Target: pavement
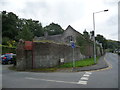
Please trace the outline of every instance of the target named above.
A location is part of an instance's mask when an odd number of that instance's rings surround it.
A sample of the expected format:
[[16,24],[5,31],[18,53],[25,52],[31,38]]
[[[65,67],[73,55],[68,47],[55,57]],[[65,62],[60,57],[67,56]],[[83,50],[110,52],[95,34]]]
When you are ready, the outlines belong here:
[[67,68],[62,69],[58,69],[57,72],[74,72],[87,71],[91,71],[95,70],[104,69],[109,67],[109,65],[105,59],[105,55],[101,57],[99,58],[101,59],[99,59],[97,64],[91,66],[81,67],[71,68],[67,69]]

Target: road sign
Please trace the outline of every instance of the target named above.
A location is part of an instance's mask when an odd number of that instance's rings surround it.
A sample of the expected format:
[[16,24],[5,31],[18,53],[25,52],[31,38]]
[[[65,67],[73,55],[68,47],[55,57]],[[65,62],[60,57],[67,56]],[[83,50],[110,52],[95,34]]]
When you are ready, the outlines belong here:
[[73,48],[75,48],[75,43],[73,41],[71,44],[72,49]]
[[75,43],[73,41],[69,42],[71,43],[71,47],[73,48],[73,69],[75,67],[75,63],[74,54]]

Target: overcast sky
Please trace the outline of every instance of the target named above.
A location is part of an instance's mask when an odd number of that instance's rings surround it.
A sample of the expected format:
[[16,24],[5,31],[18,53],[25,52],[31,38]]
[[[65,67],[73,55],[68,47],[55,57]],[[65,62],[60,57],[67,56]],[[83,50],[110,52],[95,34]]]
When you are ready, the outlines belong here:
[[93,12],[96,12],[101,11],[105,9],[109,9],[109,11],[108,12],[104,12],[98,13],[95,14],[96,34],[100,34],[104,36],[107,39],[118,40],[118,1],[120,0],[0,0],[0,11],[6,10],[8,12],[12,12],[19,16],[19,18],[24,18],[28,19],[39,20],[42,24],[44,26],[48,25],[52,22],[57,23],[62,26],[63,29],[66,29],[68,25],[70,25],[75,29],[81,33],[86,29],[89,32],[93,30]]

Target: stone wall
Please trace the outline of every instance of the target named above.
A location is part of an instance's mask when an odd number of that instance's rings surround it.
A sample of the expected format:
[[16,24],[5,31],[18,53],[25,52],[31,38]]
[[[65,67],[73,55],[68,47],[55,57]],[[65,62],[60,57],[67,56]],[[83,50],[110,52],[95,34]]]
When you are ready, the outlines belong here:
[[[60,64],[60,60],[63,59],[64,59],[64,63],[71,62],[72,62],[73,58],[73,48],[72,50],[71,46],[59,44],[52,43],[48,43],[34,42],[34,50],[33,48],[34,55],[33,53],[34,57],[34,61],[33,59],[34,63],[34,68],[48,67],[52,67],[56,66]],[[74,51],[75,59],[76,60],[80,60],[84,58],[85,58],[80,52],[80,51],[79,47],[76,47]]]
[[[62,64],[63,62],[61,64],[61,59],[64,60],[64,63],[71,62],[73,61],[73,48],[71,46],[64,44],[60,44],[48,42],[33,42],[32,46],[32,50],[25,50],[24,45],[25,47],[25,43],[24,42],[20,42],[18,45],[17,50],[17,70],[23,70],[35,68],[47,68],[56,66]],[[86,55],[81,54],[80,49],[80,47],[78,47],[74,48],[74,59],[77,60],[81,60],[89,56],[89,55],[93,56],[93,48],[88,46],[85,51],[87,52]],[[100,49],[98,49],[97,54],[98,55],[100,55]]]
[[32,67],[32,57],[33,59],[32,54],[32,50],[25,50],[24,45],[25,47],[25,45],[24,41],[20,41],[18,44],[16,51],[17,59],[16,58],[17,61],[16,66],[17,70],[22,70],[31,69]]
[[84,49],[84,55],[87,57],[93,57],[93,45],[89,44],[87,45],[85,45],[84,47],[85,51]]
[[[62,64],[63,62],[61,64],[61,59],[64,59],[64,63],[71,62],[72,62],[73,58],[73,48],[72,50],[71,46],[60,44],[45,42],[46,43],[40,42],[34,42],[33,45],[33,50],[25,50],[24,45],[24,41],[23,43],[19,43],[18,47],[17,48],[17,66],[16,66],[18,70],[24,70],[34,68],[47,68],[56,66]],[[74,59],[76,60],[80,60],[84,58],[85,58],[85,56],[81,54],[79,46],[78,48],[77,46],[74,50]]]
[[26,66],[25,68],[26,64],[25,55],[24,45],[24,42],[20,41],[22,42],[19,42],[16,50],[17,59],[16,57],[17,63],[16,62],[17,67],[16,65],[17,70],[25,70]]
[[[88,45],[84,45],[84,49],[85,50],[81,51],[84,56],[85,54],[86,58],[88,58],[95,56],[94,55],[93,56],[94,52],[93,53],[94,49],[92,44],[86,44]],[[104,54],[103,51],[103,49],[101,48],[99,48],[101,47],[96,45],[96,56],[100,56]]]

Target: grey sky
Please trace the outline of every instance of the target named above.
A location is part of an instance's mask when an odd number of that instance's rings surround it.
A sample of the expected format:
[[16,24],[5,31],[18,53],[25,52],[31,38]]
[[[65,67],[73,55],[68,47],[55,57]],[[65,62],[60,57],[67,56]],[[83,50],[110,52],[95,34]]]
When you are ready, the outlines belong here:
[[16,14],[21,18],[31,19],[38,20],[45,26],[51,23],[52,22],[60,24],[63,28],[64,29],[66,29],[68,25],[70,25],[74,28],[81,33],[86,29],[89,33],[92,29],[93,31],[93,23],[92,16],[93,12],[95,12],[100,11],[105,9],[109,9],[109,11],[107,12],[103,12],[95,14],[96,30],[96,34],[101,34],[105,36],[108,39],[118,40],[118,1],[120,0],[28,0],[0,0],[0,11],[6,10],[6,11],[15,13]]

